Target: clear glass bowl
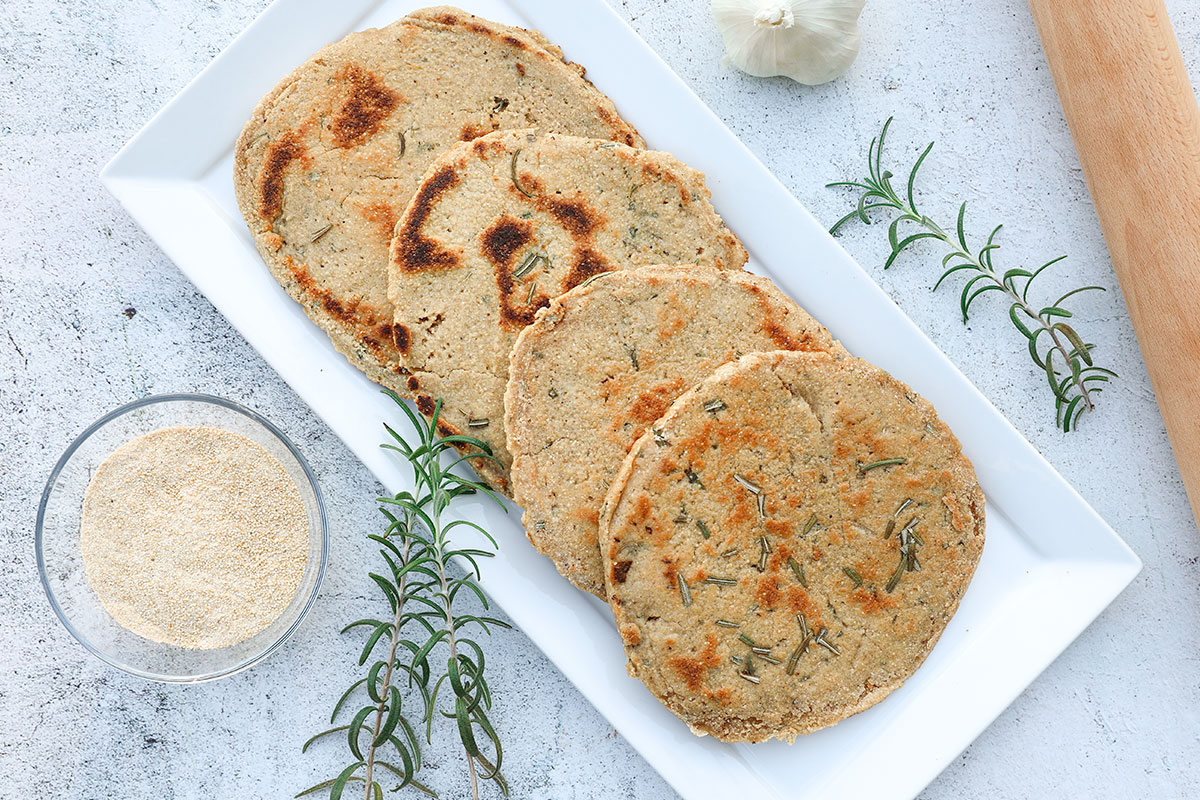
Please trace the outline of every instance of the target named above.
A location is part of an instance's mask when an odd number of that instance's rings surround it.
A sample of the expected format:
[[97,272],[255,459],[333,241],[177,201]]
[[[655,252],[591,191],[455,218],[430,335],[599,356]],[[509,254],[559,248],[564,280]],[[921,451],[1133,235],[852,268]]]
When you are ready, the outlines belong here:
[[[51,473],[38,508],[35,542],[39,574],[52,608],[70,633],[94,654],[115,667],[144,678],[166,682],[200,682],[230,675],[253,665],[277,650],[296,630],[315,601],[328,559],[327,519],[318,483],[305,460],[279,429],[264,418],[242,406],[220,398],[196,394],[170,394],[144,398],[114,410],[87,428],[67,449]],[[301,492],[309,522],[309,550],[307,564],[296,594],[282,615],[257,635],[232,646],[209,650],[194,650],[150,641],[118,625],[106,611],[85,577],[80,542],[80,525],[84,493],[95,470],[116,448],[139,435],[171,426],[211,426],[239,433],[261,445],[281,463]]]

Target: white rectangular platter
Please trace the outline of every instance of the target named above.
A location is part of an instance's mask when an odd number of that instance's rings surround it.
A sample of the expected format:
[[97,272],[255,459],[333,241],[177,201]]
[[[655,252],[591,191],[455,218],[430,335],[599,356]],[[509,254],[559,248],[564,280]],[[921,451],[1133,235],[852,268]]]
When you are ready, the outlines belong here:
[[[462,513],[497,532],[501,555],[484,566],[484,587],[520,627],[684,798],[907,798],[916,795],[1028,685],[1138,573],[1141,563],[1109,527],[954,367],[768,171],[602,0],[460,0],[466,10],[502,22],[539,29],[577,61],[654,149],[667,150],[706,173],[715,206],[749,250],[754,271],[768,275],[843,341],[849,350],[893,372],[928,398],[960,437],[988,498],[987,544],[977,573],[957,614],[928,660],[906,685],[877,706],[832,728],[802,738],[795,744],[730,745],[694,736],[625,673],[623,652],[606,607],[571,588],[526,541],[515,510],[507,515],[482,501],[466,503]],[[397,410],[343,358],[277,285],[262,264],[235,204],[231,173],[234,140],[260,97],[314,51],[356,29],[385,25],[422,4],[408,0],[277,0],[119,153],[102,173],[102,181],[165,252],[392,492],[403,486],[406,476],[379,446],[384,419],[398,424]]]

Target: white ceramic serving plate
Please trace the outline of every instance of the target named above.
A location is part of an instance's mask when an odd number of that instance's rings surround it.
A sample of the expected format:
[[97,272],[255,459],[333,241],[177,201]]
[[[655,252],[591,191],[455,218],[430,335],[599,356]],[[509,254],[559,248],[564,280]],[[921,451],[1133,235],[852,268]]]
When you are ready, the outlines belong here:
[[[909,798],[918,793],[1028,685],[1138,573],[1141,563],[1123,542],[918,329],[768,171],[602,0],[460,0],[472,13],[540,30],[580,64],[653,148],[667,150],[706,173],[715,206],[748,248],[754,269],[770,276],[857,354],[891,371],[932,401],[971,457],[988,499],[987,543],[976,576],[942,639],[915,677],[881,704],[836,726],[785,744],[729,745],[695,736],[624,672],[624,655],[606,607],[573,589],[526,541],[516,510],[507,515],[482,501],[466,501],[461,512],[497,533],[501,554],[483,566],[486,591],[684,798]],[[231,176],[234,139],[262,95],[318,48],[356,29],[384,25],[421,5],[411,0],[277,0],[119,153],[102,173],[102,181],[160,246],[391,491],[403,486],[407,477],[380,445],[384,419],[398,425],[399,411],[350,365],[275,283],[259,259],[235,203]]]

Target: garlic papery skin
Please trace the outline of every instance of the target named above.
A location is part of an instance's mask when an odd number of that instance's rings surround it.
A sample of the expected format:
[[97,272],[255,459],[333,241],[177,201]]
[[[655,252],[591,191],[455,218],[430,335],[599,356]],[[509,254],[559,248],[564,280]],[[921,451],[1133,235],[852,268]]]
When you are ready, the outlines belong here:
[[720,30],[726,50],[722,65],[730,64],[755,77],[786,76],[803,84],[814,85],[830,81],[844,73],[857,57],[861,37],[857,22],[866,0],[711,0],[712,12]]

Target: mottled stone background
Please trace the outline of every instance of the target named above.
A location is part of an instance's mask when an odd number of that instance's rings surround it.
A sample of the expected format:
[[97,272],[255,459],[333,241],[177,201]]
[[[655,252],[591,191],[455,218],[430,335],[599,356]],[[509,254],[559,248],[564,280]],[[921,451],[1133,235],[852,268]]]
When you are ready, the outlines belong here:
[[[336,629],[377,603],[363,578],[364,534],[376,526],[375,483],[357,461],[128,218],[96,180],[109,157],[258,13],[264,3],[187,0],[3,0],[0,4],[0,577],[0,797],[136,798],[285,797],[335,771],[345,750],[333,744],[301,758],[298,746],[327,716],[333,686],[349,684],[354,643]],[[814,90],[782,80],[755,80],[719,68],[720,42],[703,0],[614,0],[617,9],[819,219],[830,223],[844,213],[850,198],[822,185],[862,172],[866,144],[887,116],[897,115],[892,154],[901,163],[930,137],[939,141],[922,182],[929,211],[951,219],[958,199],[972,199],[971,229],[1005,223],[999,260],[1007,266],[1071,255],[1041,287],[1047,294],[1091,282],[1114,289],[1075,300],[1080,331],[1098,344],[1097,358],[1122,374],[1076,435],[1055,430],[1046,390],[1000,306],[984,298],[969,327],[958,320],[953,290],[930,293],[938,263],[931,248],[907,257],[885,274],[885,230],[853,228],[844,244],[950,357],[1139,553],[1146,569],[1112,607],[924,793],[924,798],[1195,797],[1200,787],[1200,544],[1030,17],[1021,0],[915,2],[869,1],[863,17],[863,53],[845,78]],[[282,426],[317,467],[330,507],[335,553],[318,608],[295,640],[268,663],[232,679],[191,687],[153,685],[110,670],[81,649],[54,619],[37,582],[32,543],[35,507],[46,473],[67,443],[92,419],[130,399],[166,391],[215,392],[258,409]],[[492,641],[489,665],[514,795],[523,798],[668,798],[673,793],[530,643],[516,631]],[[445,740],[428,749],[428,781],[455,798],[467,789],[456,750]],[[1200,78],[1200,7],[1186,0],[1168,2],[1191,73]]]

